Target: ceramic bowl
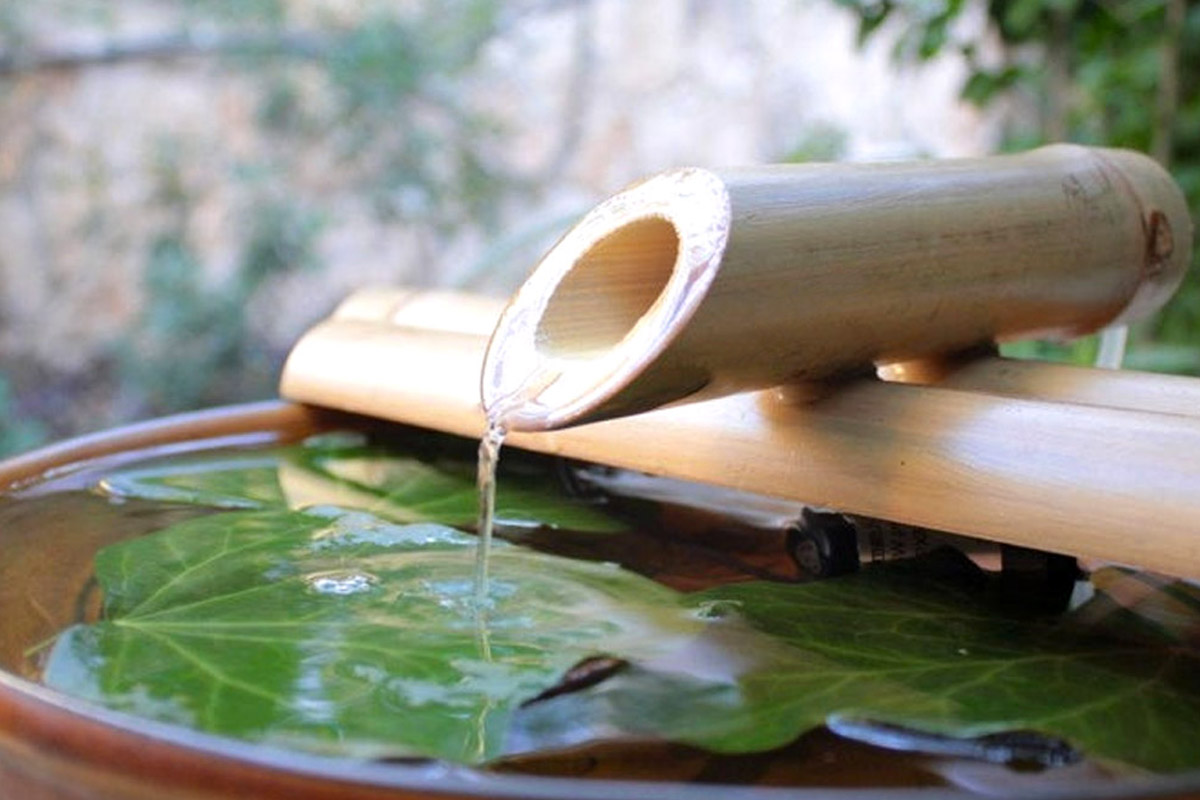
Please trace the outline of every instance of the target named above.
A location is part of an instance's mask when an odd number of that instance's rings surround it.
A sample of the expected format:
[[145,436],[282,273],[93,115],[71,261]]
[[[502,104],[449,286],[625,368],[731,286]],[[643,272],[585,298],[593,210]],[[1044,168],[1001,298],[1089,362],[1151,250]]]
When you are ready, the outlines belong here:
[[[869,789],[878,761],[857,762],[843,752],[838,783],[858,784],[858,788],[799,789],[722,785],[720,775],[703,777],[707,783],[572,777],[569,769],[556,776],[500,773],[421,763],[386,763],[324,757],[235,741],[108,711],[50,690],[2,667],[71,622],[73,598],[91,570],[91,555],[104,541],[82,549],[61,547],[64,525],[50,503],[29,505],[29,513],[40,514],[35,534],[16,535],[0,527],[0,766],[0,798],[18,800],[224,800],[255,798],[299,800],[402,800],[406,798],[526,798],[542,800],[638,798],[649,800],[701,800],[717,796],[731,800],[882,797],[931,798],[978,796],[947,788]],[[280,402],[223,408],[131,426],[49,447],[0,463],[0,495],[38,496],[40,486],[86,486],[99,470],[153,453],[290,441],[332,426],[367,426],[375,423]],[[1010,793],[1024,796],[1200,797],[1200,774],[1084,786],[1052,782],[1018,787]]]

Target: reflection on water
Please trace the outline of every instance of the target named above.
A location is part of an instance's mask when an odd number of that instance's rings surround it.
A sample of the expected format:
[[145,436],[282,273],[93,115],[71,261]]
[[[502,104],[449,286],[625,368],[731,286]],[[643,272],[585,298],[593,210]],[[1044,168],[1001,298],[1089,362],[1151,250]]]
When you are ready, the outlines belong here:
[[371,590],[380,581],[377,577],[369,573],[359,570],[350,569],[344,570],[311,574],[304,577],[313,592],[319,594],[343,596],[363,593]]

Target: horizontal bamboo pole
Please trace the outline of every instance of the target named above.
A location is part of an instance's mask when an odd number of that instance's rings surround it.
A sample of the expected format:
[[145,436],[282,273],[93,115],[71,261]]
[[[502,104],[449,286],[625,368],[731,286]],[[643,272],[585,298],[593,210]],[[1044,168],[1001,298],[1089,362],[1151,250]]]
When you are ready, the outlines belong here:
[[1143,316],[1164,303],[1180,282],[1189,261],[1192,227],[1183,195],[1157,163],[1135,152],[1060,145],[1012,156],[908,163],[790,165],[719,171],[684,168],[649,178],[599,205],[546,254],[502,315],[484,366],[484,402],[513,429],[542,430],[644,411],[669,402],[692,401],[787,383],[825,380],[880,363],[943,354],[1007,338],[1073,336]]
[[[813,403],[797,404],[781,400],[778,392],[748,393],[550,432],[511,432],[507,443],[522,448],[777,497],[972,536],[1200,578],[1200,419],[1172,413],[1004,396],[975,391],[857,379]],[[473,334],[434,331],[361,317],[329,319],[304,336],[290,355],[280,389],[286,398],[474,437],[481,436],[485,423],[477,386],[487,338]],[[1095,396],[1121,373],[1090,370]],[[453,315],[452,299],[444,312]]]
[[1127,370],[1100,370],[1086,367],[1007,358],[991,355],[963,354],[953,357],[890,364],[880,368],[881,377],[895,382],[930,385],[1010,397],[1147,411],[1200,418],[1200,379]]
[[331,319],[348,320],[364,320],[414,328],[429,331],[491,335],[503,305],[504,301],[486,296],[449,290],[373,287],[358,290],[343,300],[331,315]]
[[[1090,367],[998,357],[990,347],[961,353],[882,365],[878,371],[885,381],[929,385],[1019,398],[1148,411],[1200,417],[1200,379],[1130,370],[1100,371]],[[410,334],[419,337],[430,331],[490,335],[506,303],[502,300],[482,295],[443,290],[380,287],[361,289],[348,296],[331,315],[331,319],[379,323],[417,329]],[[344,342],[345,349],[329,355],[330,361],[338,360],[350,371],[360,368],[350,349],[356,342]],[[391,329],[365,325],[361,330],[365,337],[382,336],[386,340]]]

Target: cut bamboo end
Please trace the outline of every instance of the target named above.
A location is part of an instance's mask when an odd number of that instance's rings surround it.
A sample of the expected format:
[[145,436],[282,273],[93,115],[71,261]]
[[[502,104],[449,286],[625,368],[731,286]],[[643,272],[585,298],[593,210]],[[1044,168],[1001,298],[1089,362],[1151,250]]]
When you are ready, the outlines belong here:
[[496,328],[484,366],[481,389],[484,405],[513,430],[546,430],[640,412],[681,400],[699,400],[788,383],[836,378],[873,364],[947,353],[998,340],[1036,336],[1069,337],[1144,316],[1164,303],[1182,278],[1190,256],[1191,224],[1182,195],[1160,166],[1139,153],[1056,145],[1016,156],[903,164],[780,166],[718,172],[689,168],[652,177],[602,203],[550,251],[515,295]]
[[[645,368],[688,320],[711,283],[726,243],[730,221],[729,197],[720,178],[705,169],[682,169],[653,177],[602,203],[558,243],[512,299],[500,322],[506,334],[495,338],[482,372],[482,395],[487,408],[505,407],[507,427],[526,430],[555,429],[589,415],[590,409],[612,402],[614,397]],[[678,397],[658,396],[638,407],[622,406],[623,413],[645,410]],[[668,392],[682,392],[673,385]]]
[[[1164,305],[1179,287],[1190,265],[1194,227],[1184,196],[1172,177],[1153,159],[1132,150],[1095,148],[1090,151],[1101,161],[1109,165],[1108,172],[1117,184],[1112,190],[1126,193],[1134,199],[1141,224],[1142,257],[1139,263],[1141,279],[1137,289],[1120,314],[1104,325],[1109,326],[1123,325],[1148,317]],[[1100,213],[1100,208],[1089,208],[1089,214]]]

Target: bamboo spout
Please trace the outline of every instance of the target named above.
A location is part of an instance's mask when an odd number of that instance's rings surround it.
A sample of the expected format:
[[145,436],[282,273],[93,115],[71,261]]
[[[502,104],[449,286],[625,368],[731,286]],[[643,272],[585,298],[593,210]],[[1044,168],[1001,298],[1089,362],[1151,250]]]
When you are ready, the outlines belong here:
[[630,187],[596,208],[547,254],[504,311],[491,340],[481,376],[484,406],[515,430],[546,430],[646,411],[664,404],[706,399],[789,383],[824,380],[886,363],[960,351],[988,342],[1031,336],[1071,337],[1144,316],[1161,306],[1180,283],[1190,258],[1191,224],[1181,191],[1155,162],[1134,152],[1058,145],[1015,156],[902,164],[781,166],[716,172],[694,168],[667,172]]

